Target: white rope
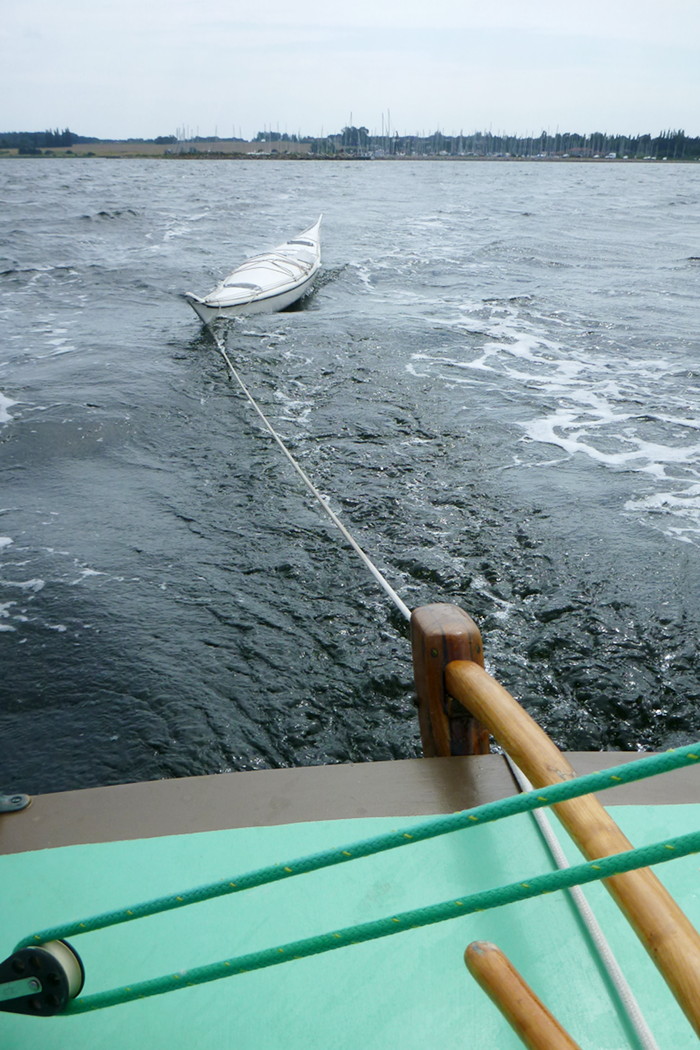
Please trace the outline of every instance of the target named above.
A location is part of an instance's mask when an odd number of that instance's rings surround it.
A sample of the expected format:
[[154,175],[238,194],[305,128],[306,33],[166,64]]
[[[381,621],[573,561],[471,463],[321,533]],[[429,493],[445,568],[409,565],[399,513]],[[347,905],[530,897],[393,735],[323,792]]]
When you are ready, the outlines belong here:
[[409,609],[352,536],[331,508],[325,498],[318,490],[287,448],[255,400],[232,363],[221,341],[211,327],[208,327],[225,362],[231,377],[235,380],[266,428],[303,482],[328,516],[363,562],[406,620],[410,621],[411,613]]
[[[579,887],[570,887],[568,891],[597,951],[642,1050],[659,1050],[633,993],[588,902]],[[222,343],[213,329],[208,327],[232,377],[236,382],[268,431],[312,495],[405,618],[410,621],[411,613],[409,609],[352,536],[290,452],[257,403],[233,365]],[[564,869],[570,866],[559,842],[545,814],[540,810],[534,810],[532,814],[558,868]],[[517,782],[523,792],[532,790],[532,785],[506,753],[506,759]]]
[[[644,1050],[659,1050],[658,1045],[646,1022],[639,1005],[585,896],[580,887],[576,886],[567,890],[585,926],[618,997],[635,1035],[639,1046]],[[546,815],[542,810],[534,810],[531,815],[535,820],[558,869],[562,870],[571,867]],[[522,792],[532,791],[533,786],[525,775],[507,754],[503,754]]]

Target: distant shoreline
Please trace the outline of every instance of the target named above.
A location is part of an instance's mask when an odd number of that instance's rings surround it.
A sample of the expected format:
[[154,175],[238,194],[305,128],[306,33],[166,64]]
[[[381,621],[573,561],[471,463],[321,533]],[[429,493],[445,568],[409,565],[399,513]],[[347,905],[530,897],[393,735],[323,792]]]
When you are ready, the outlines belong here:
[[522,156],[474,155],[415,155],[355,156],[339,154],[328,155],[284,153],[276,154],[212,151],[174,153],[161,150],[154,152],[140,150],[126,151],[105,149],[48,149],[36,154],[21,153],[15,149],[0,149],[0,159],[41,161],[55,159],[70,161],[90,159],[193,161],[243,161],[349,163],[371,162],[376,163],[437,162],[441,163],[496,162],[502,163],[617,164],[697,164],[700,158],[646,157],[620,157],[598,156],[589,157],[544,155]]

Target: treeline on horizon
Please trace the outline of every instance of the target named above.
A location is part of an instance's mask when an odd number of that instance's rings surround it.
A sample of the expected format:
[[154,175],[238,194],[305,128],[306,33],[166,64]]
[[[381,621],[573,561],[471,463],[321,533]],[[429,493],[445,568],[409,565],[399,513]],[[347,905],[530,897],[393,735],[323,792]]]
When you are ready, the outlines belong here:
[[[584,134],[568,132],[551,134],[545,131],[535,136],[522,136],[476,132],[466,135],[446,135],[437,130],[429,135],[371,134],[366,127],[346,126],[339,132],[320,137],[265,131],[259,131],[252,141],[275,150],[277,144],[284,143],[288,149],[296,143],[305,143],[315,155],[380,156],[564,156],[577,157],[615,155],[619,157],[686,159],[700,158],[700,137],[688,137],[683,130],[666,130],[655,136],[648,134],[632,136],[599,132]],[[74,145],[116,141],[78,135],[67,128],[32,132],[0,132],[0,149],[16,149],[23,155],[39,154],[44,149],[70,148]],[[170,148],[192,143],[245,140],[198,135],[184,140],[175,135],[164,135],[149,139],[132,138],[118,141],[162,145]]]
[[271,143],[289,141],[311,142],[313,152],[332,152],[352,155],[375,154],[404,156],[419,155],[451,156],[605,156],[613,153],[617,156],[692,159],[700,157],[700,137],[688,137],[683,130],[666,130],[655,136],[648,134],[633,136],[600,132],[585,134],[565,132],[552,134],[545,131],[536,136],[522,136],[476,132],[470,134],[446,135],[438,130],[427,136],[411,135],[371,135],[366,127],[346,126],[341,132],[322,138],[301,138],[275,132],[258,132],[255,141]]
[[[67,128],[63,130],[51,130],[30,132],[24,131],[0,132],[0,149],[16,149],[21,153],[28,154],[39,153],[42,149],[70,148],[76,144],[94,144],[112,140],[104,140],[97,137],[83,136],[76,134]],[[166,145],[178,141],[174,135],[157,136],[153,139],[129,139],[123,141],[134,142],[146,142]]]

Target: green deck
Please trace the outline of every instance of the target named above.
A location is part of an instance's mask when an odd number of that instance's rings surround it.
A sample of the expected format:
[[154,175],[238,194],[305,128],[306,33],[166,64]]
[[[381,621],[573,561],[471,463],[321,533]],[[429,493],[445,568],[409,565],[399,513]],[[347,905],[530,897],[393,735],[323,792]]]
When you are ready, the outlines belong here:
[[[6,1050],[135,1050],[141,1046],[167,1050],[259,1050],[315,1048],[507,1050],[521,1046],[465,969],[462,958],[467,943],[478,938],[498,943],[582,1047],[613,1050],[631,1045],[566,896],[557,894],[281,966],[86,1015],[40,1019],[0,1013],[0,1045]],[[462,832],[255,890],[73,939],[87,970],[85,994],[184,969],[549,871],[552,864],[529,815]],[[10,954],[19,938],[41,928],[140,901],[410,824],[410,818],[391,817],[299,823],[75,846],[0,856],[0,878],[3,889],[3,957]],[[682,1050],[697,1045],[696,1038],[670,993],[603,889],[597,885],[585,891],[609,937],[662,1050]],[[697,828],[700,805],[610,806],[620,826],[637,846]],[[657,872],[695,924],[700,923],[699,861],[697,855],[661,866]]]

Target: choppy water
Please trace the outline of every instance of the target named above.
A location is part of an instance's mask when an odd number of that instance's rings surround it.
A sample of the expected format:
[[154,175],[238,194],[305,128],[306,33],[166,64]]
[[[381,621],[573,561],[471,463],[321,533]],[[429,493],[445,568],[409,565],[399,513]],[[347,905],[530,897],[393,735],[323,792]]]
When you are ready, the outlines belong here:
[[478,619],[491,668],[566,748],[658,748],[699,736],[700,376],[699,346],[700,166],[479,163],[352,163],[60,160],[2,161],[0,419],[0,645],[2,649],[0,789],[37,791],[255,767],[402,757],[419,753],[405,624],[324,518],[228,378],[215,348],[179,294],[204,290],[245,255],[275,244],[324,213],[324,273],[305,309],[232,323],[224,335],[234,362],[289,447],[408,605],[454,601]]

